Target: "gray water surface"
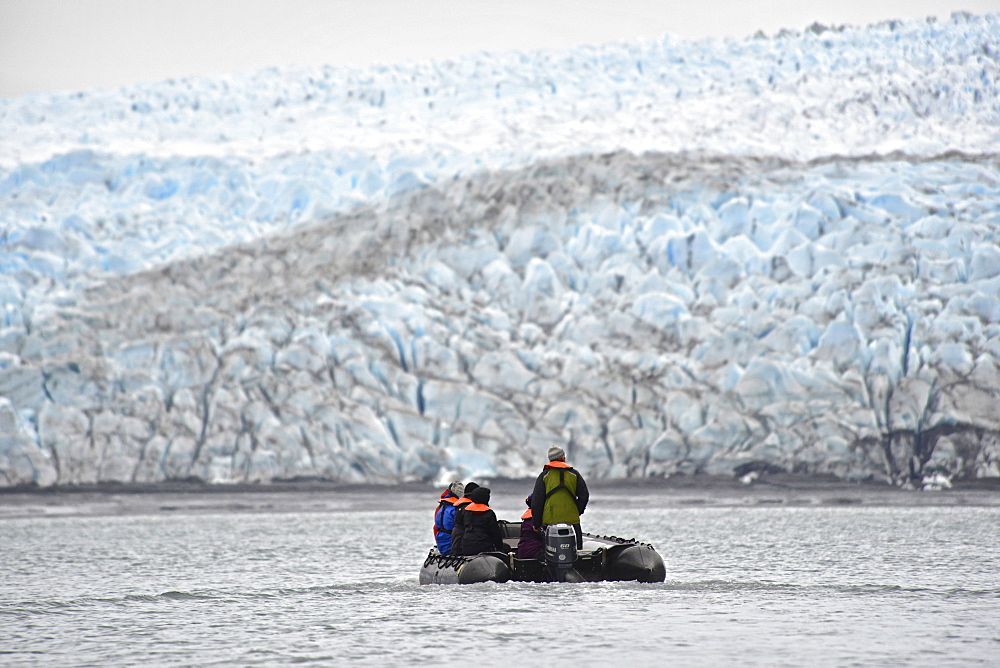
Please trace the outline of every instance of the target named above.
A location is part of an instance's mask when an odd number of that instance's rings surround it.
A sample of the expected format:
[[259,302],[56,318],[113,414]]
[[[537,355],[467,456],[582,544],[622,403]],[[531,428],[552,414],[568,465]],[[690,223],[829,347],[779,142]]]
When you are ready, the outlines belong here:
[[[295,663],[389,666],[440,665],[457,656],[461,665],[706,665],[939,666],[1000,665],[1000,505],[889,504],[862,498],[853,503],[743,503],[738,500],[700,502],[646,491],[641,497],[600,493],[584,517],[584,530],[651,541],[667,562],[665,583],[418,585],[418,570],[431,543],[430,520],[437,492],[420,492],[344,492],[294,496],[116,497],[113,503],[92,497],[48,500],[17,509],[0,499],[0,665],[287,665]],[[517,495],[493,495],[499,516],[513,519],[521,514]]]

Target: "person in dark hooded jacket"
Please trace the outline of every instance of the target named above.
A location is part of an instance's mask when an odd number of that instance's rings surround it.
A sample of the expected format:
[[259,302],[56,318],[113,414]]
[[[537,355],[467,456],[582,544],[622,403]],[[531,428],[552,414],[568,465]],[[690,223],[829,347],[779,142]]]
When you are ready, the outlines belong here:
[[468,495],[480,486],[477,483],[469,481],[465,486],[463,496],[458,499],[454,502],[455,511],[451,533],[450,554],[455,555],[462,555],[462,542],[464,530],[464,509],[472,502]]
[[472,502],[462,511],[463,533],[461,547],[463,555],[473,555],[492,551],[508,552],[507,547],[503,540],[503,534],[494,511],[489,508],[490,489],[485,487],[479,487],[473,491],[469,497]]

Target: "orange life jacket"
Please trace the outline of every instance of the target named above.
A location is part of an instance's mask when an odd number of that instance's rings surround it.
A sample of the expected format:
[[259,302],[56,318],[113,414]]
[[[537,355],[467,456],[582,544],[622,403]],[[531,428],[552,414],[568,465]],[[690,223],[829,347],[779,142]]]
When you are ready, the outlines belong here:
[[572,467],[564,461],[554,460],[556,461],[551,461],[544,466],[547,468],[563,468],[568,469]]
[[532,517],[532,510],[529,508],[522,514],[521,519],[531,519]]
[[470,503],[465,509],[466,511],[475,512],[481,512],[486,511],[491,509],[487,504],[475,503]]

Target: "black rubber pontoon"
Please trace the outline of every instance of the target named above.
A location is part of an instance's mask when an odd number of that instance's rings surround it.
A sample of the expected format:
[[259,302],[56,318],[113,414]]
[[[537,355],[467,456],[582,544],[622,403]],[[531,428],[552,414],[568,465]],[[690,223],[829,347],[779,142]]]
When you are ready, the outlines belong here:
[[506,562],[507,556],[500,553],[488,553],[472,556],[446,556],[439,553],[434,547],[426,558],[420,573],[420,584],[468,584],[491,581],[502,583],[511,579],[511,570]]

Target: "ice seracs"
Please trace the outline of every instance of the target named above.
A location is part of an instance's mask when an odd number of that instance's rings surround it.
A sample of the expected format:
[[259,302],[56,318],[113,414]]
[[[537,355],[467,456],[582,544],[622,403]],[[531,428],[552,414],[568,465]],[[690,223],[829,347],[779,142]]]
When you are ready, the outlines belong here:
[[365,69],[294,69],[65,94],[37,94],[0,102],[0,484],[144,482],[193,477],[216,483],[309,477],[376,482],[533,474],[538,452],[555,440],[595,477],[788,470],[921,485],[925,477],[1000,476],[1000,250],[998,16],[951,18],[733,42],[664,40],[529,54],[480,55],[454,61]]

